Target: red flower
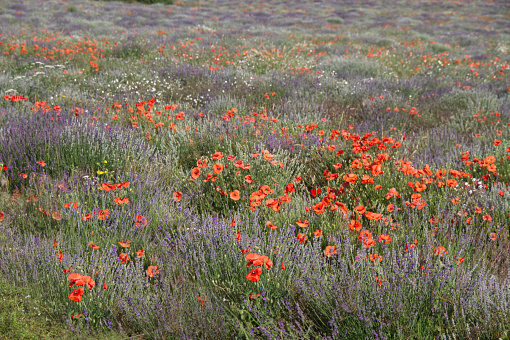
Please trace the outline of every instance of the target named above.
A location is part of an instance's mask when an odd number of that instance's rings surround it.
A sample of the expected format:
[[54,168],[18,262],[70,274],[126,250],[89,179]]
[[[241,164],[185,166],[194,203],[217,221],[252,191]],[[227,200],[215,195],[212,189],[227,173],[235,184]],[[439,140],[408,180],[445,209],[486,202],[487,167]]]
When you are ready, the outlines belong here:
[[262,271],[262,269],[260,268],[254,268],[256,269],[252,269],[246,276],[247,279],[254,282],[258,282],[260,279],[260,275]]
[[74,289],[72,293],[70,293],[68,297],[69,297],[70,300],[77,302],[81,301],[83,296],[84,288],[77,288],[79,289]]
[[132,220],[135,222],[136,229],[137,228],[145,227],[147,224],[147,219],[143,216],[137,215],[139,216],[134,216],[136,217]]
[[35,163],[41,166],[41,167],[45,167],[46,166],[46,162],[44,160],[42,161],[38,161]]
[[122,253],[117,257],[122,260],[122,263],[124,263],[129,260],[129,258],[127,254],[126,253]]
[[337,254],[337,250],[335,250],[335,246],[327,246],[324,251],[324,253],[327,257],[331,257],[332,255]]
[[152,277],[155,275],[160,273],[158,269],[157,271],[157,266],[149,266],[146,271],[147,275],[147,276]]
[[173,200],[176,202],[180,202],[180,201],[182,197],[182,193],[178,191],[176,192],[174,192],[173,195]]

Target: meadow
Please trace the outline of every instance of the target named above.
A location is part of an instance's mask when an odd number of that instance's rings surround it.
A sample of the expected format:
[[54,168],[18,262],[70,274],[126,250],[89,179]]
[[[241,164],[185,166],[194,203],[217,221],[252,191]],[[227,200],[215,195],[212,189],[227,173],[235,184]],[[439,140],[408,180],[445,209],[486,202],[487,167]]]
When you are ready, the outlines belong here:
[[78,0],[0,0],[0,187],[0,338],[218,339],[508,339],[510,330],[510,63],[510,6],[506,0],[481,1],[421,0],[213,1],[177,1],[170,5]]

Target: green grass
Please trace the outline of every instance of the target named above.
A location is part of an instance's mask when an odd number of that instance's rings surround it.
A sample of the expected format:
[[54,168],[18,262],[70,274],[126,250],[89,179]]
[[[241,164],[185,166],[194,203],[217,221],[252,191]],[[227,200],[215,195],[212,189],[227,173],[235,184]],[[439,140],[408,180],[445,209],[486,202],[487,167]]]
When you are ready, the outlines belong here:
[[[51,311],[43,309],[44,304],[40,300],[32,298],[31,289],[27,287],[19,287],[5,281],[5,279],[0,277],[0,339],[32,339],[36,340],[47,339],[79,339],[83,338],[83,334],[79,334],[72,331],[59,316],[55,316]],[[112,332],[93,333],[89,335],[92,339],[125,339],[129,337],[125,334],[111,331]],[[130,337],[133,339],[143,339],[143,337]]]

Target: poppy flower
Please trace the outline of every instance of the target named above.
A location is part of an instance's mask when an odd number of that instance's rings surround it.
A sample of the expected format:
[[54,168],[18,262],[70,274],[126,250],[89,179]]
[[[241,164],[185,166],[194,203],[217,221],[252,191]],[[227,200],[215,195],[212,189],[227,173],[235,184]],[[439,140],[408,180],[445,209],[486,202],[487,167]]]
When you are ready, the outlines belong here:
[[272,260],[271,260],[266,256],[260,256],[252,262],[256,266],[261,266],[265,264],[267,270],[269,270],[273,264]]
[[490,232],[489,238],[493,241],[495,241],[496,240],[498,236],[497,233],[492,232],[491,234]]
[[358,237],[359,240],[362,241],[367,239],[371,239],[372,237],[372,233],[366,230],[362,230],[364,231],[361,231]]
[[223,154],[220,152],[216,152],[212,155],[212,159],[214,160],[218,160],[222,158],[223,158]]
[[256,260],[260,257],[259,256],[257,253],[251,253],[247,255],[246,256],[245,258],[247,262],[248,260],[247,267],[250,267],[254,262]]
[[230,198],[234,200],[234,201],[238,201],[240,198],[240,194],[239,190],[234,190],[234,191],[230,193]]
[[63,255],[62,250],[61,251],[60,249],[56,255],[58,258],[61,263],[63,259]]
[[173,195],[173,200],[176,202],[180,202],[180,201],[182,197],[182,193],[178,191],[176,192],[174,192]]
[[200,175],[201,172],[199,168],[197,167],[196,167],[191,170],[191,176],[193,179],[197,179]]
[[0,222],[2,222],[4,218],[5,215],[3,211],[0,211]]
[[128,204],[129,202],[129,198],[117,197],[114,200],[114,202],[118,205]]
[[355,212],[361,214],[365,213],[366,212],[366,208],[362,205],[359,205],[355,207]]
[[72,208],[70,209],[74,210],[78,207],[79,203],[75,202],[70,202],[72,203],[64,203],[64,208]]
[[290,193],[295,192],[294,184],[292,183],[288,183],[285,188],[284,191],[285,195],[286,194]]
[[19,174],[21,178],[22,177],[24,179],[25,179],[29,176],[28,175],[24,173],[21,173]]
[[104,283],[104,286],[103,286],[105,290],[108,289],[107,285],[108,284]]
[[250,300],[254,300],[260,296],[260,293],[256,294],[249,294],[249,298]]
[[337,254],[337,250],[335,250],[335,246],[327,246],[324,251],[325,256],[330,257],[335,254]]
[[117,243],[120,245],[120,246],[125,248],[130,247],[130,242],[132,241],[128,240],[124,241],[121,237],[121,241]]
[[372,184],[374,183],[374,179],[369,176],[365,174],[362,178],[361,181],[362,184]]
[[95,245],[95,243],[91,241],[88,243],[88,246],[92,248],[93,249],[98,250],[99,248],[99,246]]
[[46,166],[46,162],[44,160],[42,161],[38,161],[35,163],[41,166],[41,167],[45,167]]
[[136,217],[132,220],[135,222],[136,229],[137,228],[145,227],[147,224],[148,223],[146,218],[143,216],[137,215],[139,216],[134,216]]
[[157,266],[149,266],[146,271],[147,276],[151,277],[155,277],[153,276],[160,273],[158,269],[157,271]]
[[485,215],[481,218],[484,220],[492,221],[492,217],[488,214]]
[[256,269],[252,269],[246,276],[247,279],[254,282],[258,282],[260,279],[260,275],[262,271],[262,269],[260,268],[254,268]]
[[274,157],[273,155],[268,152],[263,154],[265,155],[263,156],[266,161],[272,161]]
[[122,263],[124,263],[129,260],[129,258],[127,254],[125,253],[121,253],[118,257],[121,261],[122,259]]
[[[77,282],[81,280],[81,274],[77,273],[73,273],[68,276],[68,280],[70,281],[69,287],[72,287]],[[77,285],[81,286],[85,284],[84,280],[83,283]]]
[[444,247],[440,246],[441,247],[436,247],[434,250],[434,255],[438,256],[438,255],[442,257],[448,254],[448,252]]
[[348,227],[352,231],[357,231],[361,230],[362,226],[362,225],[359,221],[355,220],[351,220]]
[[84,288],[77,288],[79,289],[74,289],[73,292],[70,293],[68,297],[69,297],[70,300],[77,302],[81,301],[83,297]]
[[303,220],[302,222],[300,217],[298,220],[298,221],[295,222],[297,225],[303,228],[309,227],[308,226],[309,221],[307,220]]
[[137,258],[140,258],[144,256],[144,250],[142,249],[139,249],[137,252],[136,250]]
[[366,249],[368,249],[375,245],[375,241],[371,238],[367,238],[369,239],[364,239],[363,242],[363,247]]
[[324,202],[320,201],[312,206],[312,207],[316,214],[321,214],[325,211],[325,207]]
[[458,183],[457,182],[455,179],[450,179],[446,181],[446,185],[449,187],[456,187]]
[[62,217],[60,212],[58,211],[54,212],[52,212],[52,218],[57,221],[58,221],[62,220]]
[[253,181],[253,179],[251,175],[246,175],[245,178],[245,182],[248,183],[252,183]]
[[206,160],[208,159],[202,158],[198,160],[197,161],[197,167],[202,168],[206,168],[208,166],[208,162],[210,161]]
[[109,209],[102,209],[97,212],[97,214],[99,219],[102,220],[106,220],[104,219],[108,218],[109,213]]
[[221,163],[216,163],[213,167],[214,173],[216,174],[220,174],[223,170],[223,164]]
[[367,211],[365,215],[369,220],[374,220],[376,221],[381,219],[382,218],[382,214],[371,212]]
[[312,189],[310,190],[311,194],[315,197],[321,193],[321,189],[319,188],[315,189]]
[[237,231],[233,233],[234,236],[238,242],[239,242],[241,238],[241,234],[239,230],[235,230]]
[[344,181],[352,184],[352,183],[356,182],[356,181],[358,177],[356,174],[352,174],[353,173],[349,174],[345,174],[343,177],[343,179]]
[[79,319],[82,315],[82,313],[78,313],[80,314],[71,314],[71,319],[75,321],[75,320]]
[[273,225],[272,222],[268,221],[267,220],[266,225],[267,227],[271,229],[276,230],[277,228],[277,226]]
[[314,231],[314,234],[315,238],[318,238],[322,237],[322,230],[320,229],[318,229]]
[[302,243],[306,241],[307,239],[306,235],[302,233],[300,233],[296,236],[296,240],[297,238],[301,244]]
[[391,237],[387,234],[381,234],[379,237],[379,241],[384,243],[387,244],[391,241]]

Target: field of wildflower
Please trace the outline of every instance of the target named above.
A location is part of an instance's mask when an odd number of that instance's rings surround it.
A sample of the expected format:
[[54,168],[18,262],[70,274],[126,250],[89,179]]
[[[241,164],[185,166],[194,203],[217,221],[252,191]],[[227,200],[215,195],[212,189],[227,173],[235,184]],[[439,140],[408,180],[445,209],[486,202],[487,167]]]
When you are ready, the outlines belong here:
[[[510,331],[510,5],[506,0],[480,1],[427,0],[205,1],[176,1],[173,5],[75,0],[0,0],[0,282],[0,309],[17,313],[0,312],[0,338],[37,338],[94,336],[147,339],[508,339]],[[63,333],[42,332],[50,324],[59,326]]]

